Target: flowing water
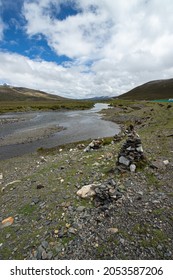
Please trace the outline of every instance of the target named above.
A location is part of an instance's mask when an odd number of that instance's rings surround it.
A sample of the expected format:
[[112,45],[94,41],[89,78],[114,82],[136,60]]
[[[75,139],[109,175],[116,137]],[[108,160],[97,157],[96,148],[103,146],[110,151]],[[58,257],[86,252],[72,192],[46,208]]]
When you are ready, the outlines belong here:
[[65,129],[59,132],[55,133],[49,137],[47,137],[27,143],[7,145],[0,146],[0,160],[5,159],[13,157],[18,156],[36,151],[40,147],[48,148],[56,146],[63,144],[74,142],[82,140],[93,139],[100,137],[105,137],[112,136],[118,133],[120,129],[118,125],[112,122],[101,119],[101,113],[97,114],[100,110],[108,108],[108,104],[96,103],[93,109],[88,110],[68,111],[59,111],[55,112],[51,111],[45,112],[40,112],[18,113],[0,115],[0,119],[19,120],[15,122],[8,122],[4,124],[1,124],[0,135],[0,140],[10,135],[16,135],[20,136],[20,132],[29,131],[34,132],[32,131],[42,128],[49,128],[53,126],[63,126]]

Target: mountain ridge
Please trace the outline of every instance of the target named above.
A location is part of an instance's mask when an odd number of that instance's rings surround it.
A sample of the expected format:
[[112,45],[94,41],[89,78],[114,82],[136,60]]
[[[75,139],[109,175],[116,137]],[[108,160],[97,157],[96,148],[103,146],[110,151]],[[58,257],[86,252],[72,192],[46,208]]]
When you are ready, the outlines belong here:
[[114,98],[117,99],[138,100],[148,100],[167,99],[172,99],[173,97],[173,78],[169,79],[155,80],[153,80],[138,86],[127,92]]
[[40,90],[38,90],[22,87],[16,87],[5,85],[0,85],[0,101],[44,101],[49,100],[51,101],[56,100],[54,101],[61,100],[68,100],[68,98],[63,97],[56,95],[50,94]]

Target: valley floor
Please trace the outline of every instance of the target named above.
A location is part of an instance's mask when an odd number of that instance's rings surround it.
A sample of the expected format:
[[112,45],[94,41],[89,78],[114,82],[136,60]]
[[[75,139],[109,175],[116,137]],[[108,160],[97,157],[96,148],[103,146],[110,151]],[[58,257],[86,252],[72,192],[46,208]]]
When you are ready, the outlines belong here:
[[[84,152],[84,147],[88,143],[69,145],[8,160],[0,161],[0,186],[1,190],[0,197],[0,222],[9,217],[14,217],[14,222],[10,226],[0,228],[0,259],[172,259],[173,251],[173,178],[173,110],[170,104],[138,102],[138,104],[126,101],[114,101],[113,108],[104,112],[104,118],[120,123],[123,129],[131,123],[135,125],[136,130],[140,136],[145,154],[148,160],[147,165],[137,169],[135,173],[128,172],[118,172],[116,165],[118,153],[125,140],[125,136],[113,144],[110,139],[105,139],[104,144],[100,149],[89,152]],[[96,203],[94,199],[81,199],[76,194],[77,190],[83,186],[93,183],[104,185],[114,185],[118,194],[118,199],[101,205]]]

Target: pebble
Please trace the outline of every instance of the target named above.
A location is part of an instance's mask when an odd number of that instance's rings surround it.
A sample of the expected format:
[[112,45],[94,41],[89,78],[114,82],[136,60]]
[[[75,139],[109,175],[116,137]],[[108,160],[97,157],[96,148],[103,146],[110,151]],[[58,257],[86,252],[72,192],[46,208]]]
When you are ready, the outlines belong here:
[[79,212],[81,212],[85,210],[85,207],[84,206],[81,206],[77,207],[76,211]]
[[112,234],[118,233],[118,228],[108,228],[108,232]]

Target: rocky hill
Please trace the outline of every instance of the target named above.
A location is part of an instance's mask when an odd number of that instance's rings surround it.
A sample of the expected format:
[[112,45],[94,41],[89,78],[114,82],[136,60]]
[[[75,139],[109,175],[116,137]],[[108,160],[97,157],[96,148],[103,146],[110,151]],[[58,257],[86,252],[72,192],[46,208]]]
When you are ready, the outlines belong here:
[[134,100],[151,100],[164,99],[168,99],[173,98],[173,79],[168,79],[164,80],[159,80],[151,81],[142,85],[139,86],[123,94],[118,97],[119,99]]
[[1,87],[0,85],[0,101],[43,101],[50,100],[48,101],[57,100],[65,100],[67,99],[56,95],[52,95],[45,92],[28,88],[20,87],[15,87],[6,85],[2,85]]

